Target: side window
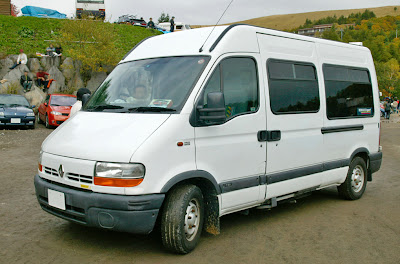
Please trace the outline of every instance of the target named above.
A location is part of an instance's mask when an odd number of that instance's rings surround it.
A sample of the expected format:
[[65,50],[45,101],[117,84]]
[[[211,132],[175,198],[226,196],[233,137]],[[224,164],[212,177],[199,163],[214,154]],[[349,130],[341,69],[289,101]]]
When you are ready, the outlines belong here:
[[359,69],[333,65],[324,65],[323,69],[325,81],[326,98],[327,108],[327,115],[328,119],[347,118],[370,117],[374,116],[374,111],[372,87],[368,70],[364,69]]
[[256,64],[254,60],[250,58],[229,58],[222,61],[215,70],[209,80],[205,88],[203,101],[206,108],[207,103],[207,93],[219,91],[224,93],[226,109],[226,116],[229,118],[244,113],[253,112],[257,111],[259,105],[258,90],[258,85]]
[[319,90],[316,72],[314,65],[306,63],[285,61],[279,61],[271,60],[267,62],[268,71],[269,89],[271,109],[274,114],[286,114],[309,113],[313,113],[318,112],[320,107]]

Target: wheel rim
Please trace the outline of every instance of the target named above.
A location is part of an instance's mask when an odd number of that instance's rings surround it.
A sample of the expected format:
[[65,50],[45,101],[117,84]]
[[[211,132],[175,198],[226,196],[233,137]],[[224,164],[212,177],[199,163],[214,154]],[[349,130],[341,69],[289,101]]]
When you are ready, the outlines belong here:
[[200,217],[199,203],[196,199],[192,199],[189,203],[187,208],[186,211],[184,227],[185,231],[186,238],[188,241],[192,241],[196,235],[199,229]]
[[353,170],[351,179],[352,179],[351,183],[352,189],[354,192],[359,192],[363,188],[364,182],[364,172],[363,168],[359,165],[357,165]]

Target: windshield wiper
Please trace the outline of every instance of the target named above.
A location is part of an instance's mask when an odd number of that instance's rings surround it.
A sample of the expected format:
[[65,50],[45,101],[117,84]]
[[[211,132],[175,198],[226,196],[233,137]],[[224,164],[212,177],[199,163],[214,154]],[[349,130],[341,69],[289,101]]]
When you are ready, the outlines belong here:
[[99,105],[93,108],[89,108],[85,110],[89,111],[102,111],[106,109],[123,109],[124,107],[116,105]]
[[128,111],[131,112],[175,112],[176,110],[171,108],[153,107],[137,107],[133,108],[129,108]]

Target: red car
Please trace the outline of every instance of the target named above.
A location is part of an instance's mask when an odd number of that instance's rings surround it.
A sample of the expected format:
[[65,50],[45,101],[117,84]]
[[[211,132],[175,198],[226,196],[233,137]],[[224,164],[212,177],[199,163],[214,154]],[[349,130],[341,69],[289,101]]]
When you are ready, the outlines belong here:
[[77,100],[76,96],[72,95],[62,94],[49,94],[46,98],[45,102],[40,105],[38,110],[37,121],[39,124],[44,122],[47,128],[51,128],[57,126],[61,124],[69,118],[70,111],[72,106]]

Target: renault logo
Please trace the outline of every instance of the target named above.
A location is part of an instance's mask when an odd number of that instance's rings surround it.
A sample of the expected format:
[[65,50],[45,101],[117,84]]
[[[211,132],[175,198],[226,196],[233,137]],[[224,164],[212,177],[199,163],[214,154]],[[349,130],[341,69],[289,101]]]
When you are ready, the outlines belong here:
[[64,175],[64,170],[63,165],[60,165],[59,169],[58,170],[59,176],[62,178]]

